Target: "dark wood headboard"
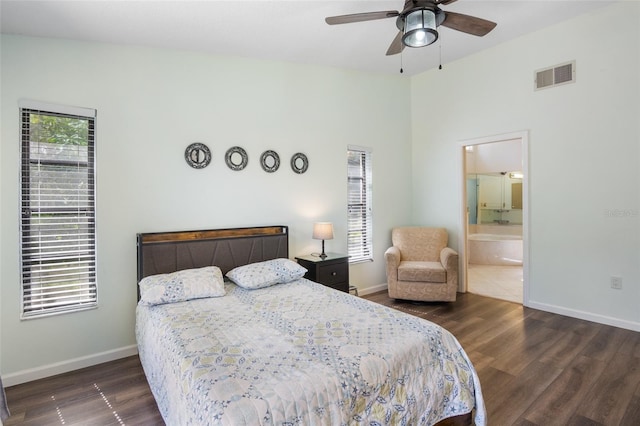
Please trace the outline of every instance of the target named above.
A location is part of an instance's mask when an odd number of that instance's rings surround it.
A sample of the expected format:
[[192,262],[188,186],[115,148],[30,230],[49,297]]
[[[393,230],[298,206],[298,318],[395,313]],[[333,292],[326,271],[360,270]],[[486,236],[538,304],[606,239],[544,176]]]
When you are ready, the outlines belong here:
[[257,227],[190,231],[148,233],[137,233],[137,278],[138,282],[143,278],[150,275],[175,272],[179,270],[211,266],[218,266],[224,274],[236,267],[247,264],[277,258],[288,258],[288,226]]

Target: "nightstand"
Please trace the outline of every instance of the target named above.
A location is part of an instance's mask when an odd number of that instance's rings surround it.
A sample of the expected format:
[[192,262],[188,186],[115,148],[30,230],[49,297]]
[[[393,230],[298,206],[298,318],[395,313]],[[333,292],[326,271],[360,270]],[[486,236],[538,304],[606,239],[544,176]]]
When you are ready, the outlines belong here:
[[323,259],[318,255],[313,255],[299,256],[295,258],[299,264],[308,270],[304,277],[308,279],[338,290],[345,292],[349,292],[349,272],[348,255],[336,253],[326,253],[327,257]]

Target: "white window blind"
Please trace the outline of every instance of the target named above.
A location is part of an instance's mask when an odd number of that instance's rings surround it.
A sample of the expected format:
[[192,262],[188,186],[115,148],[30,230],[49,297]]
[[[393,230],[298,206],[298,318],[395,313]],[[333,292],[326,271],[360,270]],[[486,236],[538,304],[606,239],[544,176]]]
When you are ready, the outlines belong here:
[[349,146],[347,154],[348,164],[348,171],[347,175],[348,185],[348,250],[350,263],[373,260],[372,207],[372,151],[368,148]]
[[90,308],[97,306],[95,224],[95,110],[45,105],[46,110],[35,104],[30,106],[21,105],[21,252],[22,318],[28,318]]

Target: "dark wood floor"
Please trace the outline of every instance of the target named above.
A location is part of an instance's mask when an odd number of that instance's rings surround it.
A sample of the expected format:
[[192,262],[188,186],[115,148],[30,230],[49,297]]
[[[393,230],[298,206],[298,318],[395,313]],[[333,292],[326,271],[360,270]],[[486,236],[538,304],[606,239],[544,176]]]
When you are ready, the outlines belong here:
[[[459,339],[478,371],[487,408],[489,425],[545,425],[640,425],[640,333],[529,309],[516,304],[469,294],[460,295],[457,301],[451,304],[402,302],[389,299],[384,292],[366,297],[374,301],[429,320],[445,327]],[[4,425],[163,425],[162,421],[141,369],[139,359],[135,356],[69,373],[8,388],[6,394],[12,415]]]

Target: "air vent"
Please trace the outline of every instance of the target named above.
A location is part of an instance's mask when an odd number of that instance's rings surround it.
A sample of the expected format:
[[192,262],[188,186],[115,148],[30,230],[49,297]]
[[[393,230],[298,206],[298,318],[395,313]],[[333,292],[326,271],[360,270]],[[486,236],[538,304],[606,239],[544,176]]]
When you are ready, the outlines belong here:
[[535,90],[537,90],[575,82],[575,61],[564,63],[551,67],[535,71]]

